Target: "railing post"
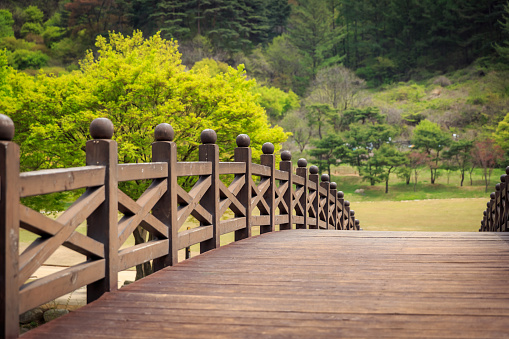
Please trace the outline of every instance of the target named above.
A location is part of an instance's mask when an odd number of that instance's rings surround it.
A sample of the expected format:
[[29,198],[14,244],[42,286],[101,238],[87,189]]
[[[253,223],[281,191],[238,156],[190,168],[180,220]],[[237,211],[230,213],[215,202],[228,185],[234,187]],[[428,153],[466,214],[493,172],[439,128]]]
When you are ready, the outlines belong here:
[[204,129],[201,134],[201,139],[202,145],[199,146],[199,160],[211,162],[212,164],[211,185],[200,201],[200,204],[212,215],[213,235],[211,239],[200,243],[200,254],[213,249],[220,247],[220,228],[219,203],[219,174],[218,170],[219,166],[219,149],[217,144],[214,143],[217,141],[217,135],[215,131],[211,129]]
[[152,213],[158,219],[168,227],[168,236],[169,242],[168,255],[154,260],[154,272],[168,266],[172,266],[178,263],[178,230],[177,215],[176,211],[178,210],[177,191],[178,184],[176,172],[177,156],[177,145],[173,142],[174,136],[174,131],[171,125],[164,123],[157,125],[154,131],[154,135],[155,141],[152,145],[152,161],[157,162],[163,162],[167,163],[168,170],[167,183],[167,190],[153,208]]
[[[509,224],[508,226],[509,220],[509,183],[507,180],[507,174],[503,174],[500,178],[502,185],[502,193],[503,199],[502,204],[503,208],[502,219],[503,217],[502,231],[507,232],[508,230]],[[505,171],[509,173],[509,167],[507,167]]]
[[303,216],[303,224],[296,224],[296,229],[307,229],[308,203],[308,174],[307,163],[306,159],[302,158],[297,161],[298,168],[296,170],[296,175],[303,177],[304,179],[303,191],[299,201],[304,211],[296,211],[296,216]]
[[330,185],[330,193],[333,198],[332,205],[333,206],[332,211],[331,219],[333,220],[333,225],[332,225],[334,229],[337,229],[337,223],[338,221],[337,216],[338,218],[337,211],[337,205],[338,201],[337,194],[337,183],[335,182],[331,182]]
[[345,200],[344,205],[344,209],[343,213],[344,219],[344,229],[349,230],[350,230],[352,225],[350,223],[350,202]]
[[235,231],[235,241],[251,237],[251,212],[252,214],[251,203],[252,198],[251,175],[252,151],[250,147],[250,139],[248,135],[244,134],[237,135],[236,142],[238,147],[234,151],[234,160],[237,162],[244,162],[246,167],[245,174],[245,183],[244,185],[238,194],[238,201],[246,208],[246,212],[245,216],[246,220],[246,227],[242,229]]
[[283,200],[287,206],[288,210],[288,223],[280,224],[280,230],[287,230],[292,229],[293,221],[293,210],[292,206],[293,200],[293,168],[291,160],[291,153],[288,151],[282,151],[281,154],[280,170],[287,172],[289,176],[288,181],[288,187],[283,196]]
[[329,221],[329,208],[330,200],[329,202],[330,186],[329,178],[328,174],[323,174],[322,173],[320,186],[326,190],[324,203],[322,209],[323,207],[323,212],[325,219],[325,229],[328,229]]
[[337,225],[337,228],[341,229],[339,230],[344,230],[346,229],[344,225],[345,225],[344,218],[345,209],[344,200],[344,194],[342,191],[338,191],[337,194],[337,206],[340,211],[340,213],[338,212],[338,221],[339,225]]
[[111,139],[113,135],[114,129],[112,122],[104,117],[93,120],[90,126],[90,133],[93,139],[86,142],[86,165],[100,165],[106,167],[105,184],[105,201],[87,219],[87,235],[92,238],[104,244],[105,248],[105,278],[91,284],[87,285],[87,304],[97,299],[106,292],[113,291],[118,288],[118,251],[119,247],[118,240],[118,197],[117,166],[118,162],[117,143]]
[[309,181],[313,183],[316,190],[314,199],[311,203],[315,211],[315,224],[311,225],[310,223],[309,227],[311,229],[318,229],[319,227],[319,203],[320,199],[319,188],[318,167],[316,166],[311,166],[309,169]]
[[16,143],[12,142],[15,130],[13,121],[7,116],[0,114],[0,237],[2,243],[0,245],[0,284],[1,288],[0,293],[0,311],[1,315],[0,324],[0,337],[5,338],[17,338],[19,334],[19,284],[18,280],[19,266],[19,255],[18,251],[19,235],[19,189],[18,185],[19,177],[19,147]]
[[350,210],[349,217],[349,225],[352,230],[356,230],[355,225],[355,212],[354,210]]
[[260,234],[271,232],[275,231],[275,203],[274,205],[275,197],[275,166],[274,145],[268,142],[262,145],[261,165],[270,167],[270,185],[263,197],[269,207],[269,216],[270,224],[260,226]]

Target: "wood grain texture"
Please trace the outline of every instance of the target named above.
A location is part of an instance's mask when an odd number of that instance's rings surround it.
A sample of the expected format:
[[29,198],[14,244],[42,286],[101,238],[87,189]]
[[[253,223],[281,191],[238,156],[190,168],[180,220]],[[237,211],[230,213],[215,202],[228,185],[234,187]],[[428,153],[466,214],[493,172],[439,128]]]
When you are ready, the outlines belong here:
[[313,338],[509,338],[509,235],[484,233],[354,232],[315,230],[289,230],[270,233],[242,240],[163,269],[118,291],[106,294],[95,302],[27,333],[22,338],[188,338],[260,338],[264,337]]

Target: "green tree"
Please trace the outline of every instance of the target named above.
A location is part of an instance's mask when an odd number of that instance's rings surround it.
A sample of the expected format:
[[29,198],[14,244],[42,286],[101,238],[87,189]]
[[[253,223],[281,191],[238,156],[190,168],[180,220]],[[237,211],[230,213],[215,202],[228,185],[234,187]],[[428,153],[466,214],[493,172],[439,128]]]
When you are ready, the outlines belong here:
[[495,132],[493,136],[497,144],[505,151],[507,156],[509,157],[509,114],[508,112],[503,120],[499,122]]
[[413,132],[412,142],[414,145],[428,156],[428,160],[431,176],[431,183],[434,184],[435,182],[440,159],[440,152],[449,145],[451,139],[448,133],[443,131],[438,124],[431,122],[428,120],[422,120],[416,127]]
[[43,12],[36,6],[29,6],[24,10],[23,15],[25,22],[21,28],[20,34],[24,37],[29,34],[33,34],[38,35],[42,34],[43,30],[42,22],[44,17]]
[[334,25],[335,19],[331,13],[326,1],[320,0],[299,0],[293,9],[289,24],[289,36],[291,41],[300,51],[311,59],[311,72],[314,76],[322,65],[329,65],[340,62],[342,58],[332,47],[342,39],[340,27]]
[[349,150],[342,138],[339,134],[329,133],[323,139],[319,139],[314,142],[315,148],[309,151],[310,155],[314,157],[318,164],[320,172],[327,171],[330,178],[331,172],[331,165],[334,165],[338,163],[338,161],[344,161],[348,158],[349,154]]
[[452,160],[454,167],[460,171],[460,176],[461,180],[460,182],[460,186],[463,186],[466,170],[467,172],[472,165],[472,158],[471,151],[473,144],[473,140],[455,140],[451,142],[449,149],[444,152],[444,158]]
[[393,146],[388,144],[383,144],[375,153],[371,160],[375,163],[382,168],[382,172],[380,176],[385,182],[385,193],[387,194],[389,191],[389,182],[391,173],[396,169],[408,162],[405,154],[399,151]]
[[14,36],[14,31],[12,25],[13,27],[14,21],[12,15],[12,14],[9,10],[5,9],[0,9],[0,39],[6,37],[10,37]]

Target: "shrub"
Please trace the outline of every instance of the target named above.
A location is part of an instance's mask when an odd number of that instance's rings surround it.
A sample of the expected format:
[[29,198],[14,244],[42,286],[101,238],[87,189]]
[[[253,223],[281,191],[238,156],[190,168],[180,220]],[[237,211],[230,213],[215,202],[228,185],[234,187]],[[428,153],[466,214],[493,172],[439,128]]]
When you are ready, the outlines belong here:
[[433,84],[443,86],[441,87],[446,87],[451,85],[452,83],[447,77],[443,76],[438,76],[433,82]]
[[49,59],[49,56],[45,54],[40,51],[32,51],[21,49],[13,52],[8,56],[9,64],[13,67],[20,70],[31,68],[40,68],[46,65]]

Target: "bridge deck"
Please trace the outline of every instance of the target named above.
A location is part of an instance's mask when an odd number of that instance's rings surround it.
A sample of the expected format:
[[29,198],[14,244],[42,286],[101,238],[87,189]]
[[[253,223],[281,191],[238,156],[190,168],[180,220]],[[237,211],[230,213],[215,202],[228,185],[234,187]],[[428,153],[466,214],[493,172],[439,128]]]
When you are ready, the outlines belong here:
[[332,337],[364,337],[389,338],[435,337],[498,338],[509,337],[509,235],[480,233],[348,232],[341,231],[293,230],[267,234],[232,244],[188,260],[128,286],[70,314],[25,334],[22,338],[43,337],[60,338],[124,338],[163,337],[182,338],[299,337],[303,338]]

